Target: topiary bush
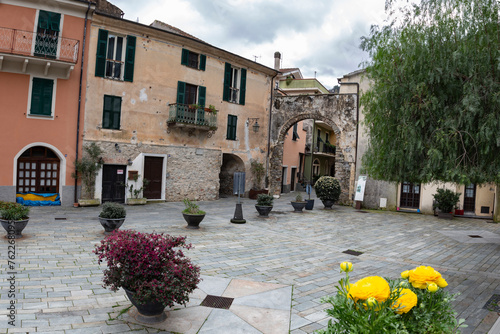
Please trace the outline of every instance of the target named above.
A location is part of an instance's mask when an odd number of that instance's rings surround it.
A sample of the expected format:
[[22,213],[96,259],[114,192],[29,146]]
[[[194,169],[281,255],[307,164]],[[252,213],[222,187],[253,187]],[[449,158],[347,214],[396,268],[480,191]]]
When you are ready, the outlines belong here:
[[107,202],[103,204],[101,212],[99,216],[99,217],[109,219],[118,219],[125,218],[126,216],[126,210],[124,206],[118,203],[112,202]]
[[259,194],[257,198],[257,205],[260,206],[273,206],[273,202],[274,198],[272,195],[264,194]]
[[435,205],[441,212],[446,213],[452,212],[453,209],[456,205],[459,200],[461,193],[456,193],[448,189],[444,189],[440,188],[441,189],[437,189],[437,193],[433,195],[436,202]]
[[339,183],[337,179],[333,177],[329,176],[323,176],[318,179],[314,185],[314,188],[317,196],[322,200],[330,200],[335,202],[339,199],[341,192],[341,188]]

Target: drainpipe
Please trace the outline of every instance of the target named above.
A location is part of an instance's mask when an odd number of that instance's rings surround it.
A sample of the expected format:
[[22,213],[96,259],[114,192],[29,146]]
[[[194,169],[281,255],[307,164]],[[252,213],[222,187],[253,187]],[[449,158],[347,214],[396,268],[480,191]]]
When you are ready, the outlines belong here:
[[358,140],[359,134],[358,136],[359,128],[359,83],[355,82],[348,82],[342,83],[341,78],[339,78],[337,82],[341,85],[356,85],[357,104],[356,109],[356,134],[355,143],[356,147],[355,154],[355,159],[354,163],[355,171],[355,179],[354,181],[356,182],[357,161],[358,149]]
[[272,120],[272,114],[273,100],[274,84],[274,80],[279,73],[277,73],[272,77],[271,82],[270,105],[269,111],[268,132],[267,154],[266,157],[266,188],[269,188],[269,165],[270,145],[271,126]]
[[[85,51],[86,37],[87,27],[88,15],[92,3],[90,1],[88,4],[88,8],[85,15],[84,27],[81,60],[81,65],[79,83],[78,109],[77,116],[77,120],[76,143],[76,153],[75,160],[78,160],[79,156],[79,143],[80,121],[81,109],[82,87],[83,76],[84,60]],[[77,184],[79,178],[75,177],[74,192],[74,203],[77,203],[78,200],[77,195]],[[77,171],[75,166],[75,174],[77,177]]]

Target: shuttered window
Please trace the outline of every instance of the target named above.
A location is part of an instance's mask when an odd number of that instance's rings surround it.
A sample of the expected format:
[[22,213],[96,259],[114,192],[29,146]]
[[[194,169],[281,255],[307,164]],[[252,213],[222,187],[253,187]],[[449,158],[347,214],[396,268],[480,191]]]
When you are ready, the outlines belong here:
[[122,100],[121,97],[116,96],[104,95],[103,117],[102,128],[105,129],[113,129],[118,130],[120,129],[121,109],[121,104]]
[[205,71],[206,67],[206,55],[193,52],[186,49],[182,49],[181,60],[181,65],[185,65],[186,66],[204,71]]
[[234,67],[229,63],[225,63],[224,81],[223,92],[223,100],[226,101],[236,103],[243,105],[245,104],[246,87],[247,69],[239,69]]
[[30,115],[52,116],[52,108],[53,90],[54,80],[48,79],[37,78],[33,78],[30,111]]
[[98,35],[98,42],[96,56],[95,76],[100,77],[104,77],[132,82],[134,75],[135,52],[136,46],[136,36],[126,36],[126,46],[124,46],[125,42],[125,37],[112,34],[105,30],[100,29]]
[[193,85],[183,82],[179,81],[178,83],[176,103],[181,104],[199,104],[204,109],[206,98],[206,87],[202,86],[197,86]]
[[233,115],[228,115],[227,132],[227,134],[226,139],[231,140],[236,140],[237,119],[237,116]]

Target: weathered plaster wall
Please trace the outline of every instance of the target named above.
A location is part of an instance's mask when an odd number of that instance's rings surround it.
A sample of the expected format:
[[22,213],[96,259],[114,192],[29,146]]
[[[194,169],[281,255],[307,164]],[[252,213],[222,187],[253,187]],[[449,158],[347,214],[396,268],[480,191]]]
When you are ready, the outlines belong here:
[[353,94],[332,95],[322,95],[280,96],[275,98],[272,111],[270,164],[269,177],[271,194],[279,195],[281,180],[281,167],[283,156],[284,137],[288,129],[296,122],[307,119],[313,119],[322,121],[332,128],[336,135],[336,175],[341,185],[342,191],[340,203],[350,203],[354,188],[354,182],[352,169],[354,161],[356,129],[355,123],[357,95]]

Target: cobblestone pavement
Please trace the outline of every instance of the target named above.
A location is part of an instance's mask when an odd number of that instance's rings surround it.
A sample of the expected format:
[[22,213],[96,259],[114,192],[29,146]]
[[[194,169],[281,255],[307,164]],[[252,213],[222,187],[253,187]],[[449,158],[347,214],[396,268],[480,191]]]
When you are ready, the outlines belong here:
[[[269,218],[259,218],[254,208],[255,201],[242,199],[245,224],[230,224],[235,209],[236,197],[198,204],[208,213],[199,230],[188,230],[180,212],[184,208],[182,203],[159,203],[127,208],[127,218],[122,228],[148,232],[163,232],[174,235],[185,235],[195,248],[187,252],[194,262],[201,266],[203,275],[293,285],[290,333],[311,333],[327,325],[328,319],[323,311],[327,306],[319,301],[322,297],[335,292],[334,286],[340,277],[338,263],[349,259],[354,264],[353,281],[368,275],[378,275],[397,278],[401,271],[420,265],[431,265],[447,279],[450,291],[461,293],[455,302],[455,309],[468,326],[462,333],[487,333],[498,318],[498,314],[483,308],[493,294],[500,294],[500,225],[477,219],[456,218],[450,221],[427,215],[378,211],[358,212],[350,207],[334,206],[334,210],[325,210],[317,198],[313,212],[294,213],[290,203],[293,193],[274,201],[274,209]],[[8,240],[0,237],[1,268],[0,285],[0,333],[92,333],[157,333],[158,330],[124,322],[120,312],[130,305],[122,291],[112,292],[101,287],[102,271],[91,251],[103,237],[103,230],[97,219],[99,208],[77,208],[44,207],[32,208],[30,221],[24,232],[25,237],[16,241],[16,252],[15,256],[16,316],[15,326],[9,326],[7,315],[11,299],[8,295],[11,277],[8,272]],[[343,254],[348,249],[363,252],[360,256]]]

